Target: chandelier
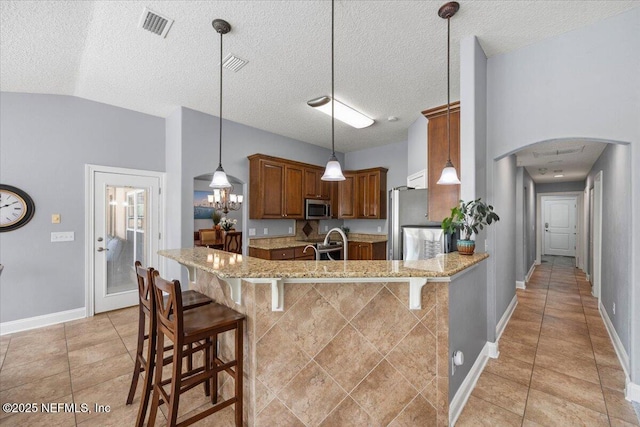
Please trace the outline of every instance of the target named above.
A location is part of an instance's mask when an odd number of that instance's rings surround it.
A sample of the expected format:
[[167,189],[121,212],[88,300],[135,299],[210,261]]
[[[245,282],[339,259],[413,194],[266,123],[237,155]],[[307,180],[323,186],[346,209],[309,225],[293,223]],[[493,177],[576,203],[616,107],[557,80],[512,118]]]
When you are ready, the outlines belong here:
[[243,195],[239,194],[237,195],[232,193],[234,187],[232,186],[228,188],[214,189],[214,193],[207,196],[209,204],[216,210],[221,211],[226,215],[230,211],[238,210],[242,206],[243,200]]

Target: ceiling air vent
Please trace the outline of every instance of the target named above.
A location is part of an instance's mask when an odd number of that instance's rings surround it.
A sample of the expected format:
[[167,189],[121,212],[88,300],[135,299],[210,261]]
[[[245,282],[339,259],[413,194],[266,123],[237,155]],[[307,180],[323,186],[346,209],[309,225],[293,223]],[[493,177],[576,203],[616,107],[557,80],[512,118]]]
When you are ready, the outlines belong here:
[[145,7],[142,15],[140,21],[139,27],[153,33],[161,36],[165,38],[174,21],[171,19],[163,16]]
[[582,147],[568,148],[569,149],[552,150],[539,152],[533,151],[532,153],[535,158],[553,156],[581,153],[585,147],[581,146]]
[[235,72],[239,71],[242,67],[248,63],[248,61],[238,57],[233,54],[228,54],[223,60],[222,64],[224,68],[231,70]]

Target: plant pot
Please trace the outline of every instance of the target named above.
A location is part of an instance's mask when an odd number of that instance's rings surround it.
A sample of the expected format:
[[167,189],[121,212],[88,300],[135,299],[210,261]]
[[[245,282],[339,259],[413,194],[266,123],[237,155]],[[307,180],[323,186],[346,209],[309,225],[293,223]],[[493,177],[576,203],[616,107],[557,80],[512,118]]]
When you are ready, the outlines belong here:
[[460,255],[473,255],[475,248],[475,241],[471,240],[458,240],[457,243],[457,249]]

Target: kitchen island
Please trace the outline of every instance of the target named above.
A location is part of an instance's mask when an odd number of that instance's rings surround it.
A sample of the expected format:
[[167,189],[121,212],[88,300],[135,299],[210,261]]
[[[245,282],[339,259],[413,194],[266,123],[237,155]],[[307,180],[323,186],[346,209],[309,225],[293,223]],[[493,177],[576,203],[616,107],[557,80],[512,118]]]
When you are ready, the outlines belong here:
[[[189,270],[189,286],[246,315],[244,372],[245,380],[243,417],[247,426],[345,425],[366,426],[395,424],[402,425],[449,425],[449,283],[466,270],[483,261],[488,255],[461,256],[455,253],[420,261],[270,261],[204,248],[159,251],[160,255],[179,262]],[[231,337],[222,337],[221,355],[231,351]],[[220,385],[223,396],[231,391],[230,380]]]

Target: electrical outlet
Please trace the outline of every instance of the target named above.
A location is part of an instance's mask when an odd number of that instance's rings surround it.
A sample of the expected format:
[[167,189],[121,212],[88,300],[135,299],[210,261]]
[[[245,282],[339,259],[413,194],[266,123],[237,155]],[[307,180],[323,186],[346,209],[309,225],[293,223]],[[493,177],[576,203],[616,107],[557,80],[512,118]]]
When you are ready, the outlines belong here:
[[255,236],[256,234],[256,229],[254,228],[249,228],[249,236]]
[[614,301],[612,309],[613,313],[614,316],[616,313],[616,305]]
[[61,220],[60,214],[52,214],[51,219],[52,224],[58,224],[62,221]]
[[265,227],[263,230],[263,234],[266,235],[268,235],[268,228]]
[[75,239],[75,233],[71,231],[72,232],[51,232],[51,242],[59,242],[74,241]]
[[378,226],[377,228],[377,232],[381,232],[382,228],[381,230],[381,226]]
[[291,227],[288,228],[288,233],[291,234],[293,233],[293,228]]
[[489,245],[487,240],[485,240],[484,248],[485,252],[488,252],[489,248]]
[[325,224],[324,229],[325,232],[328,231],[328,226],[326,225]]

